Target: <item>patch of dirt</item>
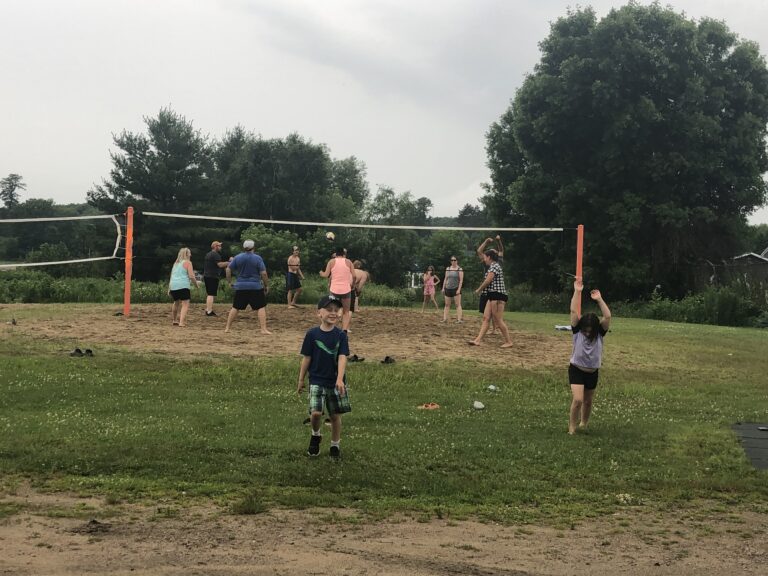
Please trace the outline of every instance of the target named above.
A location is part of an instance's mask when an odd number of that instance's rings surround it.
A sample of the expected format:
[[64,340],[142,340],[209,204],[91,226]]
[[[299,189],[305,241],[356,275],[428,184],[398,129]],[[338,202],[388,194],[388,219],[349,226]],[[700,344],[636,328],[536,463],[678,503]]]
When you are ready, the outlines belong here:
[[[22,512],[0,520],[0,574],[17,576],[102,574],[148,576],[205,575],[271,575],[276,574],[430,576],[616,575],[698,576],[702,574],[763,575],[768,557],[767,516],[745,511],[706,517],[687,512],[655,513],[630,509],[608,518],[587,520],[570,528],[501,525],[468,521],[435,520],[424,522],[402,517],[381,521],[357,518],[352,511],[338,511],[332,517],[327,510],[294,511],[277,509],[257,516],[233,516],[213,506],[192,506],[176,509],[172,515],[164,508],[134,505],[109,506],[96,500],[58,494],[38,494],[26,487],[0,496],[0,502],[22,506]],[[108,521],[83,517],[83,508],[97,516],[112,513]],[[56,517],[45,511],[73,511],[74,517]]]
[[[318,323],[314,305],[289,310],[285,305],[267,305],[267,321],[271,336],[260,334],[256,313],[249,311],[240,313],[229,334],[224,332],[229,307],[218,305],[218,317],[205,318],[203,306],[192,306],[184,329],[171,324],[170,305],[133,305],[130,317],[114,316],[119,306],[78,306],[65,312],[67,305],[13,305],[6,307],[15,312],[18,323],[13,329],[33,337],[71,343],[71,348],[92,348],[97,355],[99,346],[118,346],[141,351],[193,356],[210,353],[238,356],[284,356],[298,353],[306,330]],[[468,316],[462,324],[440,322],[442,314],[399,309],[367,307],[354,315],[350,329],[350,351],[370,362],[379,362],[386,356],[408,361],[468,359],[531,369],[542,366],[566,366],[572,340],[561,331],[546,335],[515,330],[514,324],[508,323],[514,347],[506,349],[499,348],[503,341],[500,335],[487,335],[480,347],[468,346],[467,341],[475,338],[480,328],[480,317]],[[32,310],[45,308],[54,311],[48,316]]]

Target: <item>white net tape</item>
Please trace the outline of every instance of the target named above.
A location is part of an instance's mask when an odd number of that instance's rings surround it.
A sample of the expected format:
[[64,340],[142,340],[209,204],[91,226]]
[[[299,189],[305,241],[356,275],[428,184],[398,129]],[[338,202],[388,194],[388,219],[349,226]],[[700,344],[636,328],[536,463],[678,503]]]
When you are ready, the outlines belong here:
[[110,219],[114,222],[117,235],[113,252],[111,256],[64,260],[57,261],[26,263],[8,263],[4,264],[0,263],[0,270],[5,269],[12,269],[28,267],[35,267],[62,264],[80,263],[114,259],[118,257],[117,254],[121,244],[122,238],[122,232],[120,224],[114,215],[98,215],[96,216],[62,217],[42,218],[14,219],[0,219],[0,224],[22,223],[43,222],[104,219]]
[[419,230],[446,230],[469,231],[488,231],[492,230],[502,232],[562,232],[565,228],[508,228],[440,226],[394,225],[316,222],[300,221],[269,220],[265,219],[201,216],[182,214],[150,212],[141,212],[146,216],[225,221],[253,223],[310,226],[330,228],[361,228],[384,229]]

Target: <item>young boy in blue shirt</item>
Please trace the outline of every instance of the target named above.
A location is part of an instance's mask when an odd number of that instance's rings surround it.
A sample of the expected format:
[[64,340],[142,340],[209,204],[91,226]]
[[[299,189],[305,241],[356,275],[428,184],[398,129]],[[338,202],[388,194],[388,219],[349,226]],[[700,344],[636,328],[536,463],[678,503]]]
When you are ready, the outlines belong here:
[[307,331],[301,349],[302,358],[298,382],[297,393],[302,394],[305,378],[309,372],[309,410],[312,433],[307,453],[310,457],[319,455],[322,436],[320,432],[324,407],[331,421],[331,439],[330,456],[336,459],[340,458],[341,414],[351,411],[345,380],[345,372],[349,350],[347,334],[336,326],[342,307],[342,301],[331,294],[320,299],[317,306],[317,313],[321,324]]

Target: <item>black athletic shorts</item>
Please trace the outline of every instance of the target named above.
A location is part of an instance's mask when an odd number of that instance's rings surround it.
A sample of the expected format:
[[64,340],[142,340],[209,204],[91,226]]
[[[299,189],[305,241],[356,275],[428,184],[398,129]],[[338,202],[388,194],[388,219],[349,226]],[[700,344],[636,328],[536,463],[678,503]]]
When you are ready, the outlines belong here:
[[190,300],[191,296],[190,288],[183,288],[185,289],[171,290],[170,294],[174,301],[179,301]]
[[487,299],[490,301],[502,301],[507,302],[509,297],[505,294],[498,292],[489,292],[487,295]]
[[296,290],[302,287],[298,274],[290,272],[286,272],[286,290],[289,291]]
[[569,373],[569,383],[572,384],[583,385],[588,390],[592,390],[597,387],[599,370],[592,372],[586,372],[571,364],[569,364],[568,375]]
[[210,296],[216,296],[218,292],[219,278],[215,277],[204,277],[204,281],[207,295]]
[[458,288],[444,288],[444,296],[447,297],[452,298],[456,296]]
[[266,307],[266,297],[264,289],[258,290],[235,290],[235,293],[232,307],[238,310],[245,310],[249,305],[254,311]]

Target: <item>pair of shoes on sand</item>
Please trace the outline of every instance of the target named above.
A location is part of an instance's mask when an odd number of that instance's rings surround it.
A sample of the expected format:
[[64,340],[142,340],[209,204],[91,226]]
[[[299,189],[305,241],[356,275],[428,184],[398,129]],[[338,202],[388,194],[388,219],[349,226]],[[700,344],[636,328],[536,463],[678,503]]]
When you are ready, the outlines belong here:
[[355,354],[354,354],[350,356],[349,355],[348,362],[362,362],[366,359]]
[[395,359],[394,358],[390,356],[386,356],[381,362],[383,364],[390,364],[395,363]]
[[75,348],[69,355],[72,357],[93,357],[94,355],[92,350],[90,349],[85,349],[85,351],[84,351],[79,348]]

